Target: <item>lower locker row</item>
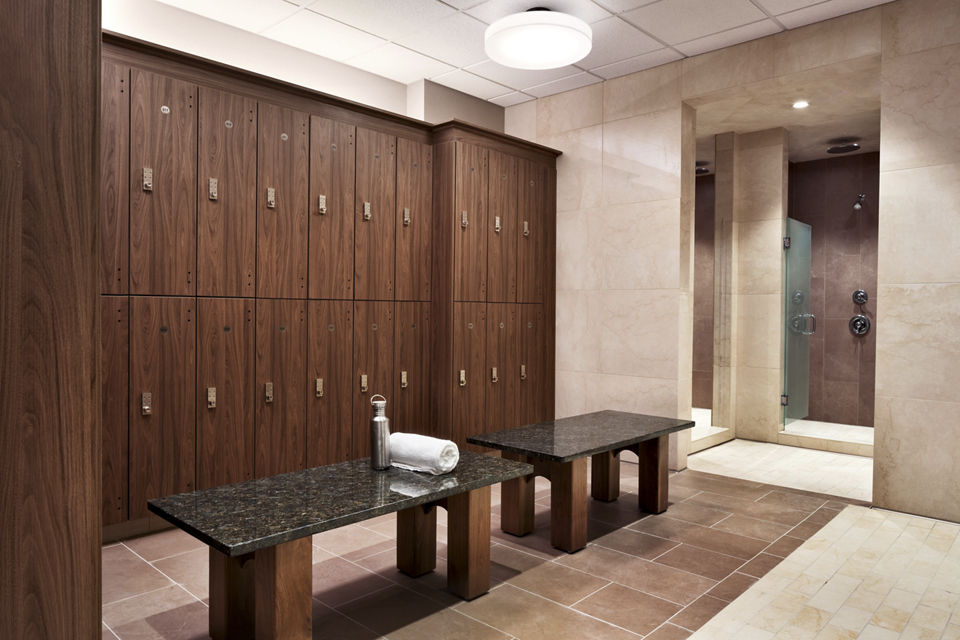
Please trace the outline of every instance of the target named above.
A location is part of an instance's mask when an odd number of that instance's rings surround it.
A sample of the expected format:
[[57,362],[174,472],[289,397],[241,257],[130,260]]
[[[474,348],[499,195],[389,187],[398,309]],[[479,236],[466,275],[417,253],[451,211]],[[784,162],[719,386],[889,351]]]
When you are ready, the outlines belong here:
[[542,419],[542,305],[456,303],[455,314],[461,326],[455,330],[454,414],[450,422],[431,416],[430,303],[276,300],[225,298],[133,297],[103,296],[102,309],[103,523],[109,525],[146,516],[146,499],[370,455],[367,431],[372,394],[386,395],[393,429],[452,438],[462,446],[467,435]]

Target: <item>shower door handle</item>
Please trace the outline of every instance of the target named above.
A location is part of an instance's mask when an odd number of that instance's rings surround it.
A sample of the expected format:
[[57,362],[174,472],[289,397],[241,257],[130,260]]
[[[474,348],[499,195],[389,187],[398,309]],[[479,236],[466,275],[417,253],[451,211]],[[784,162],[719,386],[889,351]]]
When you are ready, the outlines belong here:
[[802,335],[807,335],[807,336],[815,334],[816,330],[816,318],[814,314],[806,313],[801,316],[803,319],[803,330],[801,331]]

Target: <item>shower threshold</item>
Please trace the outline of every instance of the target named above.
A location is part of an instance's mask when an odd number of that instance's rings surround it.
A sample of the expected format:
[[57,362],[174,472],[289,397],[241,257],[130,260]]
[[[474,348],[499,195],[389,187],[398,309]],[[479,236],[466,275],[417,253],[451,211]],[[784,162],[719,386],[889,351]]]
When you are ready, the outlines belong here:
[[779,433],[778,442],[782,444],[807,448],[869,457],[873,457],[874,429],[869,427],[802,419],[791,422]]

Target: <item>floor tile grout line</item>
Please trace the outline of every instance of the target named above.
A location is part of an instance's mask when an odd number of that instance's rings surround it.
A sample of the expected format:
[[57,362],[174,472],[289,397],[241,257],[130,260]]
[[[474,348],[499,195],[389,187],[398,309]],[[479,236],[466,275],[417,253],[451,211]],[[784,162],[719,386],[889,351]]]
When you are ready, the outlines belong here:
[[191,553],[199,551],[208,551],[210,547],[204,543],[203,547],[200,547],[193,549],[176,553],[156,559],[157,560],[147,561],[151,564],[167,560],[181,556]]
[[[591,597],[612,584],[615,583],[609,579],[601,578],[602,580],[606,580],[606,584],[603,585],[586,595],[574,602],[566,606],[570,608],[574,608],[574,607],[590,597]],[[593,576],[591,577],[600,578],[592,574],[586,574]]]
[[109,624],[108,624],[101,618],[102,625],[118,640],[121,640],[119,635],[112,628]]

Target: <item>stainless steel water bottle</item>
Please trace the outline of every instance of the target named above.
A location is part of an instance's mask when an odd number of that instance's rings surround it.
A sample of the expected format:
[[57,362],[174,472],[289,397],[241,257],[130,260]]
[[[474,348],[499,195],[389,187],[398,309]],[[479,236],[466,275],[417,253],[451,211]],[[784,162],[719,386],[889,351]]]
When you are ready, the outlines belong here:
[[374,409],[374,414],[370,421],[370,435],[371,465],[373,469],[381,470],[389,468],[391,463],[389,447],[389,418],[385,416],[386,399],[383,395],[377,394],[370,399]]

